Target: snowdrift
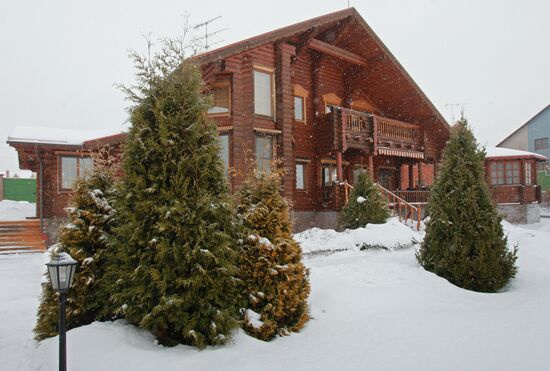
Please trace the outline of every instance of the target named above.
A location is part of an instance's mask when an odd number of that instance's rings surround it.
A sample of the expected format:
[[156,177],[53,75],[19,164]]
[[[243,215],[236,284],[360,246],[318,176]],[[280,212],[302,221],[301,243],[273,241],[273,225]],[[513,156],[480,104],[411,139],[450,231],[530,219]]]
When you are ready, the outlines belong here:
[[314,253],[334,251],[352,250],[372,248],[379,248],[389,250],[394,250],[402,248],[410,247],[422,240],[422,234],[401,223],[396,217],[391,217],[385,224],[369,224],[365,227],[352,230],[347,230],[340,232],[330,229],[325,229],[313,228],[294,235],[294,238],[300,243],[303,253]]

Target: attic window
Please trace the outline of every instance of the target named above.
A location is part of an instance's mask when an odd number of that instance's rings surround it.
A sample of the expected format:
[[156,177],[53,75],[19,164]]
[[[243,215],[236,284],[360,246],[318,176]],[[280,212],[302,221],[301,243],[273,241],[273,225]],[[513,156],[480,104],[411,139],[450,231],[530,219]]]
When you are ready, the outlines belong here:
[[213,105],[208,110],[208,114],[213,116],[220,115],[228,115],[230,111],[230,88],[228,84],[223,86],[219,86],[212,88],[211,92],[213,99]]

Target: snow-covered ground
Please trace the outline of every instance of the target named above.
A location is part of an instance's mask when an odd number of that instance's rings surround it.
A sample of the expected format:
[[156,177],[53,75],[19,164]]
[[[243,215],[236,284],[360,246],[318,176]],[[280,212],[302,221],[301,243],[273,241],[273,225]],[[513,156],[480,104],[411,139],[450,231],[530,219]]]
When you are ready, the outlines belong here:
[[337,232],[331,229],[326,229],[312,228],[295,235],[295,239],[300,243],[304,253],[311,253],[332,251],[355,250],[375,247],[383,247],[387,249],[393,250],[406,247],[411,247],[416,243],[421,240],[422,234],[417,232],[400,222],[397,217],[393,217],[383,224],[370,224],[365,227],[341,232]]
[[[68,368],[74,370],[390,370],[547,370],[550,363],[548,340],[550,329],[550,219],[544,219],[540,224],[521,227],[504,224],[511,243],[519,243],[519,275],[504,292],[496,294],[481,294],[460,289],[419,267],[414,257],[415,248],[392,251],[355,249],[329,254],[306,255],[305,262],[311,269],[311,320],[301,332],[266,343],[247,336],[241,331],[237,333],[232,344],[200,351],[186,346],[167,348],[155,345],[153,337],[122,322],[92,324],[68,332]],[[42,256],[38,255],[0,256],[0,370],[53,370],[57,368],[57,338],[48,339],[39,344],[33,342],[31,330],[38,301]]]
[[0,203],[0,221],[17,220],[24,220],[28,217],[32,217],[36,216],[36,204],[25,201],[1,200]]

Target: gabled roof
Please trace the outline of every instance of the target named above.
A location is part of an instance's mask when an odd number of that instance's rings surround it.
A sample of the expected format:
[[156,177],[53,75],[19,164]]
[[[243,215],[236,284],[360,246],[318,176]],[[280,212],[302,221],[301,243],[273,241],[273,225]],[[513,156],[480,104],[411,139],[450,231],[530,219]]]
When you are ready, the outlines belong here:
[[548,105],[536,114],[530,119],[525,123],[518,128],[506,137],[496,145],[497,147],[501,145],[507,140],[514,135],[520,130],[524,127],[526,126],[537,117],[545,111],[550,108],[550,104]]
[[369,34],[384,53],[401,73],[403,76],[420,96],[448,132],[450,129],[450,125],[403,67],[370,27],[356,9],[352,7],[346,9],[331,13],[304,21],[256,36],[195,56],[193,59],[201,64],[205,64],[223,59],[229,56],[247,51],[268,43],[272,43],[282,39],[286,39],[314,28],[319,28],[345,19],[351,17]]

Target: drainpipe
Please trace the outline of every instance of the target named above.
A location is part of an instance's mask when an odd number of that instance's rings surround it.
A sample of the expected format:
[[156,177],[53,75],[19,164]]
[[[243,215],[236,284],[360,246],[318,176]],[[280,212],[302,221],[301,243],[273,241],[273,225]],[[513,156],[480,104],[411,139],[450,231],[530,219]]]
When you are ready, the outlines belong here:
[[35,153],[39,162],[39,175],[38,175],[40,187],[39,192],[39,210],[40,226],[42,235],[44,235],[44,230],[43,209],[43,195],[44,191],[43,182],[43,159],[39,154],[38,149],[36,144],[35,149]]

